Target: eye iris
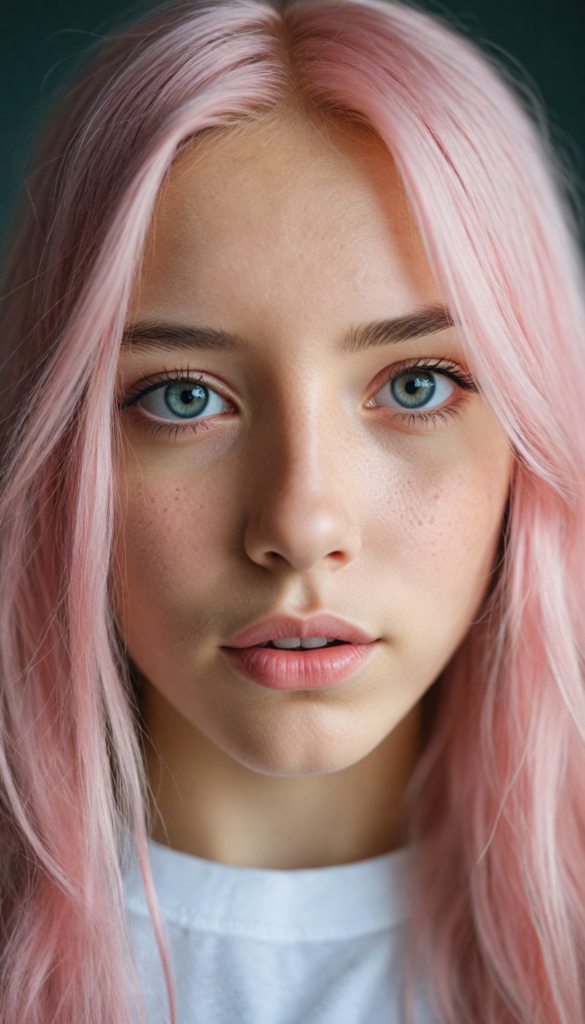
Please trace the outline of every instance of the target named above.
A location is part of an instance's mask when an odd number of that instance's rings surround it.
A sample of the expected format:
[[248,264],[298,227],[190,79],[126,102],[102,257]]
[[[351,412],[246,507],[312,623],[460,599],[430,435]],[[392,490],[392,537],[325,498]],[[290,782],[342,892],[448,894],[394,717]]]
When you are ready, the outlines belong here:
[[173,414],[186,418],[192,418],[202,413],[209,401],[209,389],[199,384],[192,385],[180,382],[175,384],[168,385],[165,389],[164,394],[166,405]]
[[402,374],[392,381],[391,388],[394,398],[403,406],[409,408],[418,408],[423,406],[432,398],[436,386],[432,374],[418,371],[411,371]]

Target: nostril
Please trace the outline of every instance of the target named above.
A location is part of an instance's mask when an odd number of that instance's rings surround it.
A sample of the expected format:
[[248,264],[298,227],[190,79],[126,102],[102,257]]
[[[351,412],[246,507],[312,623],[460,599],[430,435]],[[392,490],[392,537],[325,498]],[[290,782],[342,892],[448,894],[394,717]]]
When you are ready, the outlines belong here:
[[357,524],[345,520],[341,506],[335,500],[334,504],[337,517],[297,503],[283,510],[281,501],[275,508],[263,506],[258,518],[252,515],[246,529],[245,549],[250,559],[268,571],[294,570],[305,573],[322,562],[331,569],[342,568],[357,555],[361,546]]
[[276,551],[270,550],[265,552],[264,559],[264,565],[269,568],[275,568],[287,560],[282,555]]
[[304,559],[299,557],[295,558],[289,558],[275,550],[267,550],[256,561],[268,569],[276,569],[281,567],[287,565],[300,571],[306,571],[313,567],[318,561],[324,560],[338,567],[342,567],[351,557],[348,553],[341,550],[335,550],[320,557],[310,554],[306,554]]

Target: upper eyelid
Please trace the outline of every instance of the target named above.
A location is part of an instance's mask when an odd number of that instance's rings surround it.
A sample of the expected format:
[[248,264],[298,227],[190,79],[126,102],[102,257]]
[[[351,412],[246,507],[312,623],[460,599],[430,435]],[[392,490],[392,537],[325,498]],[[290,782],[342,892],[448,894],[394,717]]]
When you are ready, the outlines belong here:
[[464,390],[478,392],[478,387],[472,375],[454,360],[443,357],[419,357],[409,360],[404,360],[385,369],[382,382],[377,384],[371,398],[389,382],[402,374],[414,369],[427,369],[448,377],[456,383]]
[[[126,397],[119,400],[119,409],[124,410],[137,404],[140,399],[160,387],[182,380],[199,383],[218,393],[228,401],[234,402],[233,396],[223,393],[229,390],[211,375],[201,371],[195,371],[184,367],[171,370],[163,369],[159,374],[147,375],[129,388]],[[370,394],[368,401],[372,398],[387,384],[396,377],[415,368],[426,368],[448,377],[464,390],[477,392],[478,388],[471,374],[454,360],[444,357],[417,357],[409,360],[403,360],[386,368],[382,373],[384,379],[378,381],[375,388]]]
[[145,376],[126,390],[126,396],[120,399],[118,405],[121,410],[125,410],[134,406],[144,397],[157,389],[179,381],[194,383],[199,383],[218,394],[227,401],[234,403],[234,398],[227,394],[223,394],[229,390],[212,376],[204,372],[184,369],[170,371],[164,370],[158,374]]

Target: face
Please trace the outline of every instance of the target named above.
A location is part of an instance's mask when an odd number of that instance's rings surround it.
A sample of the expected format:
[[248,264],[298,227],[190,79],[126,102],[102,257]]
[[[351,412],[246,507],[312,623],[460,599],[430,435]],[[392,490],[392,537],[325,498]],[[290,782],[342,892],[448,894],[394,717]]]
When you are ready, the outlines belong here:
[[347,767],[369,754],[417,704],[465,637],[489,586],[509,484],[511,458],[503,431],[474,386],[456,331],[450,324],[390,155],[373,139],[329,126],[321,129],[294,118],[196,141],[177,160],[157,205],[141,274],[128,315],[128,332],[119,363],[120,448],[116,556],[120,624],[130,655],[148,682],[192,725],[237,762],[263,773],[290,775],[332,772]]

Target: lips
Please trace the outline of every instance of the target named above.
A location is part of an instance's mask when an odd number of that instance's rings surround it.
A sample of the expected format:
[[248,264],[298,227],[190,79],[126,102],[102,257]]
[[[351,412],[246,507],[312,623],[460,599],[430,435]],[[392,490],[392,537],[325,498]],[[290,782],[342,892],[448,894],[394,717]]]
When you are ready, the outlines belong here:
[[358,627],[327,613],[321,613],[306,619],[293,616],[275,616],[265,620],[236,635],[226,646],[230,648],[241,648],[250,647],[276,639],[288,637],[325,637],[353,644],[369,644],[377,639]]
[[[360,628],[327,613],[321,613],[305,619],[294,616],[276,616],[262,621],[236,635],[222,650],[233,668],[246,679],[266,688],[279,690],[322,689],[337,685],[354,675],[370,660],[378,640]],[[289,650],[257,646],[275,640],[292,637],[304,638],[319,637],[342,642],[334,645],[313,649]]]

